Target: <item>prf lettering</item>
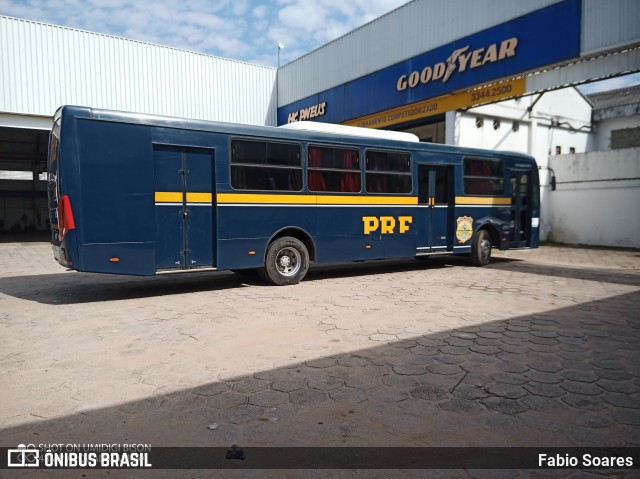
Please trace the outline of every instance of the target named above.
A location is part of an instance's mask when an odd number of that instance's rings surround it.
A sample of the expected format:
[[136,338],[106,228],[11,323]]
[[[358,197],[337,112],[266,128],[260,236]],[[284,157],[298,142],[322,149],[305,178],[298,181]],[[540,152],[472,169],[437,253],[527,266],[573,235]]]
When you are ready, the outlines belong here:
[[397,219],[392,216],[383,216],[379,217],[373,216],[363,216],[362,218],[364,229],[364,234],[367,234],[379,232],[381,234],[392,234],[396,233],[396,226],[397,228],[397,232],[401,234],[408,232],[413,219],[412,216],[399,216]]

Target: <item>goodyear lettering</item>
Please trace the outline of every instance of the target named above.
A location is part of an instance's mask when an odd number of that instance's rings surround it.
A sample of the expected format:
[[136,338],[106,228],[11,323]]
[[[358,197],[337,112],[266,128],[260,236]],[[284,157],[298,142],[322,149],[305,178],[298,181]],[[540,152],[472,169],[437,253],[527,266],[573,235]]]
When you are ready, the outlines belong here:
[[378,217],[374,216],[362,216],[363,226],[363,230],[364,234],[369,234],[378,232],[381,234],[393,234],[397,232],[400,234],[408,233],[413,220],[412,216],[399,216],[396,218],[392,216],[382,216]]
[[289,113],[288,118],[288,123],[292,123],[298,121],[303,121],[325,115],[327,103],[323,102],[294,112]]
[[421,84],[426,84],[432,81],[438,80],[442,80],[443,83],[448,81],[451,76],[456,70],[460,72],[481,67],[488,63],[497,62],[515,56],[518,43],[517,37],[512,37],[501,42],[492,44],[485,48],[480,48],[470,51],[470,45],[454,50],[445,62],[439,62],[432,66],[425,66],[421,71],[414,71],[407,75],[403,75],[398,78],[396,87],[398,91],[403,91],[409,88],[414,88]]

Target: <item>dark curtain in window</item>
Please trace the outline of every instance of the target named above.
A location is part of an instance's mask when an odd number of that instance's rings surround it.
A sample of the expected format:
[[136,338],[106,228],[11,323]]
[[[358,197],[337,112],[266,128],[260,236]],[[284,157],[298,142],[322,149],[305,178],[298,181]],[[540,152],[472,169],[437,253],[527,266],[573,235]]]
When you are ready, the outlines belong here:
[[[341,180],[341,192],[359,192],[361,188],[361,182],[360,173],[354,173],[344,173]],[[343,168],[352,170],[357,168],[358,164],[358,153],[354,151],[344,152],[343,161]]]
[[[315,170],[308,170],[308,186],[309,190],[314,191],[327,191],[326,184],[323,173]],[[314,148],[309,148],[309,162],[308,166],[311,168],[316,168],[321,166],[321,153],[320,149]]]

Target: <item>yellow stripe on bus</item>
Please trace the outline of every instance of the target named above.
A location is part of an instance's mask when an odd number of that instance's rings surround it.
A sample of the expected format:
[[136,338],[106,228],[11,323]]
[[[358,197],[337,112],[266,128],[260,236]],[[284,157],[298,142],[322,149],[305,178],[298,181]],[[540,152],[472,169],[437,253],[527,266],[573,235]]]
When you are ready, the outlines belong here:
[[217,203],[258,204],[316,204],[316,195],[295,195],[273,194],[254,194],[232,193],[217,193]]
[[[219,204],[296,204],[319,205],[394,205],[409,206],[418,204],[418,198],[414,196],[351,196],[343,195],[265,194],[241,193],[218,193],[216,197]],[[456,196],[455,201],[456,205],[511,205],[512,198],[496,197],[464,197]],[[155,203],[183,203],[183,192],[155,192]],[[212,193],[194,192],[187,192],[187,203],[212,203],[213,199]]]
[[212,193],[203,193],[187,192],[187,203],[212,203],[213,197]]
[[511,198],[497,197],[456,197],[455,202],[457,206],[462,205],[511,205],[512,200]]
[[340,204],[359,205],[417,205],[418,201],[417,197],[397,197],[375,196],[323,196],[317,195],[317,204],[326,205]]
[[160,203],[173,203],[171,202],[179,203],[183,203],[183,196],[182,192],[155,192],[155,202]]
[[401,197],[367,196],[326,195],[304,195],[262,194],[226,193],[217,193],[217,202],[223,204],[297,204],[320,205],[417,205],[417,197]]
[[[183,192],[155,192],[155,203],[183,203]],[[213,197],[212,193],[196,192],[188,192],[186,195],[186,201],[189,203],[212,203]]]

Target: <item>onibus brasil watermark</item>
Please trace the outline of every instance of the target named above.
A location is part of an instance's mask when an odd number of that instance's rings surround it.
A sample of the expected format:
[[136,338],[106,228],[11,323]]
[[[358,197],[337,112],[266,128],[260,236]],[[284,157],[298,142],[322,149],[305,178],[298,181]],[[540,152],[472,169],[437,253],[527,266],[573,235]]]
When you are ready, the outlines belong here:
[[131,468],[148,468],[152,467],[149,456],[151,449],[151,444],[92,443],[80,444],[47,443],[49,444],[19,444],[16,448],[8,449],[7,466],[13,468]]

